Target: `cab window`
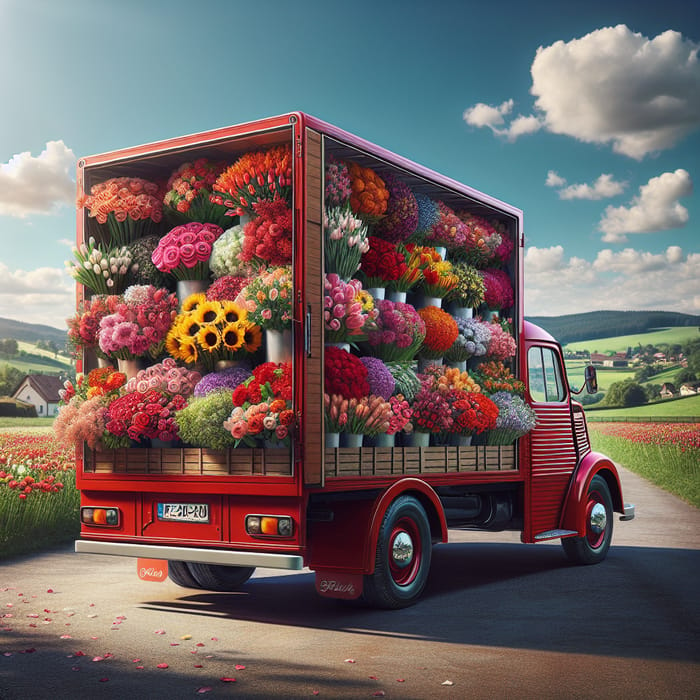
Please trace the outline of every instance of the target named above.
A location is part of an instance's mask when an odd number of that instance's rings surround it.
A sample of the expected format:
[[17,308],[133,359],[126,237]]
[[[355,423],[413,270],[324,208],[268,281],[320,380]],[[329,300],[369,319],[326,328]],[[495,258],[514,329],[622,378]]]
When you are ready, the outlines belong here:
[[542,347],[531,347],[528,352],[528,379],[530,396],[535,403],[558,403],[564,401],[566,396],[557,354],[550,348]]

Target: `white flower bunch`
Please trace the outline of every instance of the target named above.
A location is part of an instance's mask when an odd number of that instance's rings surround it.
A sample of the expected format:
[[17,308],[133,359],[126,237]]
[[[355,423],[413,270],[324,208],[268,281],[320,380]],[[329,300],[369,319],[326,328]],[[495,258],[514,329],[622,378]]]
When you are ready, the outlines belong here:
[[360,266],[361,256],[369,250],[368,227],[360,218],[355,217],[349,207],[330,207],[324,211],[324,226],[326,266],[326,273],[336,273],[344,281],[349,281]]
[[213,274],[217,278],[229,275],[247,277],[253,275],[253,268],[248,262],[244,262],[239,258],[243,247],[244,233],[243,226],[237,225],[228,229],[218,238],[213,243],[209,266]]
[[72,277],[96,294],[117,294],[123,289],[128,272],[136,272],[132,259],[132,255],[126,246],[107,249],[96,242],[94,237],[90,237],[88,243],[72,249],[75,261],[66,261],[67,270]]

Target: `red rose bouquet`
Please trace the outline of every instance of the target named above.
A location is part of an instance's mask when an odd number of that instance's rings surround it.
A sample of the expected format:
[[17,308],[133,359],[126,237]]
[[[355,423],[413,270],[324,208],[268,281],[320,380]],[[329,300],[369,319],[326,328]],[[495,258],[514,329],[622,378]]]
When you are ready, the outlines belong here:
[[224,205],[211,202],[210,197],[213,186],[219,175],[226,167],[224,163],[213,163],[204,158],[200,158],[193,162],[186,162],[179,166],[171,175],[166,186],[166,193],[163,200],[165,214],[177,222],[197,221],[211,223],[224,227],[230,225],[230,220],[226,216],[227,209]]
[[450,407],[453,422],[449,432],[466,436],[483,433],[494,428],[499,414],[498,406],[487,396],[479,392],[472,392],[455,389],[447,393],[446,399]]
[[178,280],[207,280],[209,276],[209,259],[212,253],[213,242],[224,232],[222,228],[214,224],[195,222],[191,222],[174,228],[160,240],[152,255],[152,260],[157,269],[171,275]]
[[386,287],[406,273],[407,269],[405,256],[392,243],[375,236],[369,236],[368,241],[368,250],[362,254],[360,268],[365,288]]
[[369,395],[370,391],[368,380],[368,370],[359,358],[344,350],[333,346],[326,346],[325,351],[324,376],[325,382],[325,392],[330,395],[337,394],[348,399],[359,399]]
[[454,420],[451,413],[450,405],[444,393],[430,386],[430,383],[426,383],[417,394],[411,406],[412,412],[411,422],[413,431],[435,434],[445,434],[451,431]]
[[268,201],[264,200],[252,205],[257,217],[245,225],[242,249],[239,257],[242,262],[249,262],[258,267],[290,265],[292,261],[292,212],[285,200]]
[[248,153],[240,157],[236,162],[221,173],[214,184],[211,201],[216,204],[223,205],[231,210],[232,215],[249,214],[253,216],[257,215],[254,205],[262,201],[283,200],[291,204],[292,178],[292,154],[290,144],[276,146],[264,151]]
[[419,351],[420,356],[427,359],[436,359],[442,357],[445,353],[456,341],[458,334],[458,327],[453,317],[438,307],[430,305],[419,309],[418,313],[424,322],[426,330],[426,334]]
[[98,330],[100,322],[104,317],[114,313],[120,298],[115,295],[98,295],[82,302],[78,311],[73,317],[66,320],[68,328],[68,340],[76,357],[81,350],[95,348],[99,357],[107,357],[99,348]]

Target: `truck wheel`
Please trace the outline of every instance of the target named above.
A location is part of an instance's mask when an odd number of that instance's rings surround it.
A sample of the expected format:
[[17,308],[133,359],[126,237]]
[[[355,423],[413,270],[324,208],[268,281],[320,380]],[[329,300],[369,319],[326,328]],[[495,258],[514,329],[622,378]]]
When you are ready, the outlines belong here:
[[177,561],[168,561],[168,576],[173,582],[179,586],[187,588],[200,589],[201,587],[192,575],[187,562]]
[[251,577],[255,570],[255,567],[246,567],[206,564],[190,562],[188,565],[193,577],[198,582],[198,587],[207,590],[224,592],[237,590],[241,586]]
[[600,563],[606,556],[611,542],[613,527],[613,512],[612,500],[607,482],[601,476],[594,476],[589,486],[586,505],[586,534],[582,537],[565,538],[561,540],[564,551],[568,559],[574,563],[586,565]]
[[422,593],[426,584],[430,566],[432,541],[430,527],[425,511],[419,501],[413,497],[405,495],[398,498],[390,505],[384,516],[378,537],[374,574],[364,576],[363,601],[374,607],[396,609],[409,606],[416,602]]

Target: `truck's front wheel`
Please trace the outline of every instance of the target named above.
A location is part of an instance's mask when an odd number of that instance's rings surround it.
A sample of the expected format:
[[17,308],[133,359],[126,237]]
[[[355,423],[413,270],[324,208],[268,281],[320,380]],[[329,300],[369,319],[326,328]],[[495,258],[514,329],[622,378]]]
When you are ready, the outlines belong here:
[[384,516],[378,537],[374,573],[364,577],[363,600],[374,607],[395,609],[409,606],[416,602],[425,588],[430,567],[432,542],[429,522],[424,509],[418,500],[411,496],[404,495],[398,498],[390,505]]
[[237,590],[242,585],[251,577],[256,567],[227,566],[223,565],[203,564],[189,561],[188,565],[192,575],[199,585],[198,587],[207,590],[224,592]]
[[568,559],[574,563],[586,565],[600,563],[606,556],[611,542],[613,527],[613,506],[609,488],[605,479],[600,476],[594,476],[588,488],[586,506],[586,531],[584,537],[575,537],[565,538],[561,540],[564,551]]

